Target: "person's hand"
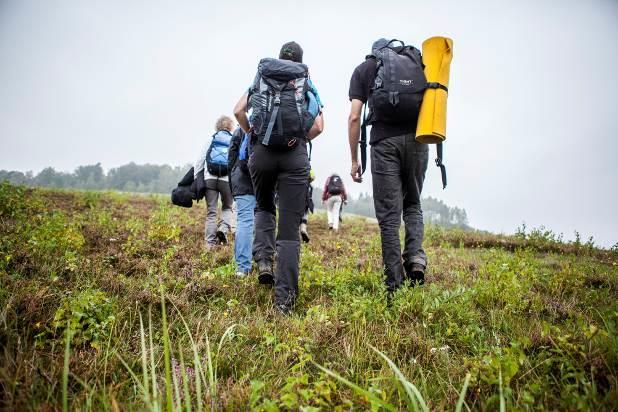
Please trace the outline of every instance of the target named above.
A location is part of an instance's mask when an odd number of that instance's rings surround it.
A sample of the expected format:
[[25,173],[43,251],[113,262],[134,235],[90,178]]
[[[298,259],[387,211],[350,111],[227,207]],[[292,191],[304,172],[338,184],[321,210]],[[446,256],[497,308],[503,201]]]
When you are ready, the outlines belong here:
[[353,161],[352,163],[351,172],[351,176],[354,182],[361,183],[362,181],[361,167],[357,161]]

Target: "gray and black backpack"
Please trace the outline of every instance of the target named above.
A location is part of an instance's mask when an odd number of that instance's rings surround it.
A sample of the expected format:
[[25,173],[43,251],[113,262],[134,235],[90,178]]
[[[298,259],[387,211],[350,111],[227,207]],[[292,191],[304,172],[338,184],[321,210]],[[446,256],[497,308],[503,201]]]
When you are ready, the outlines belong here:
[[[411,117],[418,116],[424,93],[427,87],[427,81],[423,70],[424,68],[419,50],[412,46],[407,46],[399,40],[383,41],[375,42],[372,49],[372,54],[366,58],[376,58],[376,74],[373,87],[368,100],[370,115],[369,123],[379,121],[392,124],[403,123],[409,123]],[[395,46],[398,42],[401,46]]]
[[249,107],[252,111],[250,117],[253,133],[262,144],[276,149],[294,147],[300,139],[304,139],[314,120],[307,108],[306,95],[309,87],[308,82],[308,69],[306,65],[292,61],[270,58],[265,58],[260,61],[257,74],[249,92]]
[[[372,45],[372,53],[365,59],[376,59],[376,72],[374,82],[366,105],[369,109],[369,116],[363,115],[363,123],[361,129],[361,137],[359,142],[361,150],[361,173],[365,173],[367,162],[366,148],[367,144],[367,137],[366,126],[377,121],[392,124],[404,124],[410,122],[410,118],[418,118],[425,90],[429,88],[440,88],[449,91],[444,85],[434,82],[427,82],[424,70],[421,53],[417,48],[405,44],[399,40],[380,39]],[[443,186],[446,187],[446,170],[442,160],[442,143],[436,145],[437,151],[436,165],[441,169]]]

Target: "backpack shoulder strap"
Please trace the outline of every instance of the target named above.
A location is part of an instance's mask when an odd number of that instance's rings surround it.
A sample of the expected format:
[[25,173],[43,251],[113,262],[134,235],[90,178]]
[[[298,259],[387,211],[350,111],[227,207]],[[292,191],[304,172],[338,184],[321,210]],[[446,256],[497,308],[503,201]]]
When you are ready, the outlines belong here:
[[367,102],[365,102],[363,106],[362,116],[361,131],[361,136],[359,142],[360,147],[361,163],[361,176],[365,172],[367,164],[367,119],[366,112]]

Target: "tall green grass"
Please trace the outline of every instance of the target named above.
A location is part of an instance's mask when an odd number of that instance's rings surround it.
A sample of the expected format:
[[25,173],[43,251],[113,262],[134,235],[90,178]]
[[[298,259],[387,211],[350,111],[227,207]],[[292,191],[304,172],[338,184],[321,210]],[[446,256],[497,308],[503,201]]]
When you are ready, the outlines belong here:
[[[395,375],[398,384],[406,395],[404,399],[408,410],[416,412],[420,411],[425,412],[429,412],[429,408],[421,393],[417,387],[409,380],[405,376],[397,366],[388,356],[378,349],[369,345],[373,351],[377,353],[386,363]],[[385,401],[369,390],[365,389],[343,377],[337,373],[316,363],[314,364],[317,368],[352,389],[357,395],[365,397],[373,404],[383,408],[389,411],[395,411],[399,409],[397,405]],[[465,378],[463,386],[460,392],[455,411],[460,412],[465,404],[465,397],[471,376],[468,372]]]
[[[142,396],[145,408],[150,411],[183,411],[192,412],[194,407],[199,412],[204,411],[204,396],[208,395],[210,399],[209,410],[218,409],[218,390],[217,361],[226,341],[230,339],[236,325],[232,325],[227,328],[220,339],[214,352],[207,333],[204,337],[206,351],[204,357],[200,356],[199,348],[187,323],[180,310],[172,303],[183,325],[191,348],[193,373],[190,378],[183,351],[183,342],[178,342],[175,346],[169,335],[164,292],[161,288],[162,341],[164,350],[163,356],[164,370],[160,371],[156,366],[156,347],[153,343],[153,332],[151,307],[148,314],[148,333],[146,331],[141,313],[139,317],[140,321],[140,343],[141,379],[120,355],[116,355],[127,370],[134,384]],[[172,348],[176,348],[179,359],[178,368],[172,368]],[[164,385],[164,400],[159,396],[160,392],[158,384],[162,380]],[[203,384],[207,384],[207,394],[203,389]]]

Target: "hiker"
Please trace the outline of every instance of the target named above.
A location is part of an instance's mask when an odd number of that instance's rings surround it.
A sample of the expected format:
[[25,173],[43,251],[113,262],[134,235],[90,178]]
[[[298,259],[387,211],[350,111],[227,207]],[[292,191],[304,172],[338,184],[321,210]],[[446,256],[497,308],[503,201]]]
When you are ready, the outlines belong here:
[[[428,163],[428,146],[415,141],[416,124],[423,93],[414,88],[421,86],[423,91],[426,84],[420,51],[410,46],[395,46],[394,42],[382,38],[373,44],[371,54],[354,70],[350,80],[349,95],[351,106],[348,122],[348,130],[352,164],[351,175],[355,182],[362,182],[362,172],[357,153],[361,131],[361,113],[363,105],[367,102],[370,112],[367,122],[371,127],[370,140],[374,206],[381,233],[382,256],[384,265],[387,290],[392,292],[401,286],[403,279],[422,285],[427,264],[427,258],[422,246],[424,232],[423,217],[421,207],[421,193]],[[402,256],[399,233],[402,213],[405,226],[405,244]],[[361,142],[361,158],[365,149]]]
[[[228,234],[231,228],[233,216],[233,199],[228,180],[228,153],[234,127],[233,120],[227,116],[221,116],[215,123],[215,134],[207,139],[194,166],[194,176],[197,181],[197,198],[206,197],[207,213],[205,227],[205,245],[208,250],[219,244],[226,244]],[[217,208],[220,195],[222,204],[220,221],[217,226]],[[203,171],[203,178],[200,177]]]
[[249,148],[248,140],[249,136],[239,128],[234,131],[231,143],[228,158],[228,164],[230,188],[237,208],[237,225],[234,243],[234,253],[236,265],[236,275],[239,277],[244,277],[250,274],[252,267],[254,224],[254,212],[256,203],[250,173],[248,168]]
[[[257,74],[249,90],[242,95],[235,107],[234,114],[244,132],[251,132],[252,153],[249,159],[249,166],[256,198],[255,229],[255,243],[259,282],[263,284],[274,284],[275,309],[284,314],[290,314],[298,293],[299,261],[300,247],[299,228],[304,210],[310,166],[307,147],[307,142],[321,133],[323,129],[323,117],[319,106],[315,118],[308,109],[311,102],[307,92],[310,88],[308,69],[302,62],[303,50],[296,42],[289,42],[282,46],[278,59],[267,58],[260,61]],[[276,210],[274,199],[276,187],[279,197],[279,219],[275,245]],[[276,268],[273,272],[273,260],[276,246]],[[246,113],[251,108],[251,127]]]
[[315,180],[315,172],[311,168],[307,185],[307,194],[305,207],[305,211],[302,217],[301,222],[300,229],[301,239],[306,243],[310,242],[310,238],[308,232],[308,219],[309,213],[314,213],[313,190],[312,182]]
[[338,174],[334,173],[327,178],[323,189],[322,202],[327,207],[327,217],[329,230],[339,231],[340,215],[343,205],[347,200],[347,194],[341,177]]

